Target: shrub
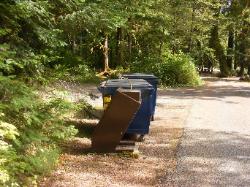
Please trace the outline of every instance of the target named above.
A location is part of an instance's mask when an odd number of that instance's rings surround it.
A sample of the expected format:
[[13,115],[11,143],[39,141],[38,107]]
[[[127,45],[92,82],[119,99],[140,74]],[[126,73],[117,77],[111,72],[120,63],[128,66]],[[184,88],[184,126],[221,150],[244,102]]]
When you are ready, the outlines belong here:
[[83,63],[84,64],[79,64],[71,67],[63,65],[57,65],[53,68],[55,68],[53,71],[49,70],[48,69],[49,73],[44,77],[46,77],[51,81],[56,80],[60,80],[71,81],[75,82],[75,81],[83,83],[96,83],[100,81],[96,75],[96,72],[87,65]]
[[60,99],[53,100],[48,103],[43,102],[34,94],[32,90],[22,83],[12,79],[0,76],[0,174],[0,186],[12,186],[25,185],[30,186],[30,179],[32,183],[37,175],[45,174],[51,170],[56,164],[59,153],[59,144],[63,141],[70,138],[78,132],[73,128],[75,127],[65,125],[64,122],[63,115],[74,106]]
[[197,71],[196,71],[193,59],[189,56],[181,53],[180,54],[176,54],[166,53],[162,58],[158,58],[150,57],[143,60],[143,62],[137,61],[139,62],[134,62],[131,68],[132,73],[133,72],[137,72],[152,73],[160,79],[162,85],[167,86],[196,86],[201,84],[201,80],[199,76]]

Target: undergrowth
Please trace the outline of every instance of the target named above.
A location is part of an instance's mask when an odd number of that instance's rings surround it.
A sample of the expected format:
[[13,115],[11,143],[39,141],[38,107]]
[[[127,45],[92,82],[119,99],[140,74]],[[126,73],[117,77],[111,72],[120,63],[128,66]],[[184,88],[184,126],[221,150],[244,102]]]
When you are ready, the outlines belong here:
[[31,186],[35,185],[38,176],[48,173],[56,166],[60,151],[60,143],[73,137],[78,131],[71,125],[65,125],[64,115],[70,110],[73,110],[74,105],[61,99],[54,99],[46,103],[38,98],[34,93],[32,89],[28,87],[23,83],[8,77],[0,76],[0,186]]
[[74,66],[70,67],[63,65],[59,65],[55,66],[55,69],[51,70],[47,70],[49,71],[45,74],[46,80],[47,82],[51,82],[59,80],[64,80],[70,82],[89,83],[99,83],[100,81],[98,77],[96,76],[96,72],[93,68],[92,70],[88,65],[82,64],[81,64]]

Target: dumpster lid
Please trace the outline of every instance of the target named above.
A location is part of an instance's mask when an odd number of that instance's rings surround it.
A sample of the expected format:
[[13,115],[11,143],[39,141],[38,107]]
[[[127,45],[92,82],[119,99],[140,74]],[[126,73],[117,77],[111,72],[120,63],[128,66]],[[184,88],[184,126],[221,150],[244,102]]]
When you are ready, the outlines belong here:
[[129,74],[123,74],[122,77],[129,78],[134,79],[132,78],[136,78],[139,79],[137,78],[142,79],[153,79],[158,80],[158,79],[155,75],[151,74],[141,73],[133,73]]
[[100,84],[100,87],[115,87],[129,89],[134,89],[138,88],[140,89],[142,88],[153,89],[153,86],[146,81],[142,79],[113,79],[105,81]]

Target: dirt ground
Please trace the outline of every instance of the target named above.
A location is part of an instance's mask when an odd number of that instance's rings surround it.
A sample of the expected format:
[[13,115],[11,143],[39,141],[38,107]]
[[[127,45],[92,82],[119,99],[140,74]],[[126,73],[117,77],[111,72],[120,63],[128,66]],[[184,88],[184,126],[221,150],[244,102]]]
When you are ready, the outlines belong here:
[[[99,154],[87,153],[85,150],[90,147],[91,143],[90,137],[77,137],[68,144],[68,148],[62,155],[57,169],[50,175],[46,177],[41,181],[39,186],[44,187],[103,187],[109,186],[113,187],[118,186],[159,186],[163,183],[162,176],[169,175],[175,171],[177,162],[176,157],[178,145],[180,144],[180,138],[183,133],[183,127],[191,105],[191,100],[182,100],[168,96],[165,89],[159,89],[155,119],[151,124],[149,134],[145,136],[145,140],[142,142],[137,142],[139,153],[139,157],[135,157],[125,153]],[[89,123],[81,122],[81,119],[79,124],[83,126],[87,124],[89,129]],[[97,94],[97,92],[91,87],[91,92]],[[102,101],[97,99],[94,104],[100,103]],[[73,88],[68,88],[68,90],[72,92]],[[97,121],[95,121],[91,124],[94,126]],[[83,87],[82,89],[87,89]]]

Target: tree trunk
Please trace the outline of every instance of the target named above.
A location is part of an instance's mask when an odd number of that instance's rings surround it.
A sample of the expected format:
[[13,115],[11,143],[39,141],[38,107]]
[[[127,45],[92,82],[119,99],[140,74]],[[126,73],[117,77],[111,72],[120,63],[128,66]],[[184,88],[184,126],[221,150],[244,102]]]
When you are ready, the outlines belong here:
[[72,48],[73,54],[76,54],[76,37],[74,33],[73,37],[73,41]]
[[191,52],[193,43],[193,37],[194,25],[193,27],[194,23],[195,15],[195,9],[193,4],[192,11],[191,22],[189,37],[188,48],[188,52]]
[[242,61],[240,61],[240,70],[239,75],[240,77],[244,76],[244,62]]
[[214,25],[211,31],[211,36],[209,42],[209,47],[213,49],[214,49],[216,58],[219,62],[220,68],[220,72],[222,77],[227,77],[229,75],[228,68],[226,62],[226,56],[225,56],[223,47],[220,42],[219,33],[219,29],[218,25]]
[[[245,54],[245,48],[244,39],[242,38],[245,38],[241,36],[239,48],[239,58],[240,70],[239,75],[240,77],[244,76],[245,60],[245,56],[244,58]],[[242,32],[241,34],[243,34]]]
[[244,74],[244,70],[247,60],[247,49],[246,51],[248,42],[247,40],[248,28],[247,26],[246,28],[246,22],[244,22],[243,25],[243,27],[240,34],[239,39],[239,58],[240,68],[240,72],[239,76],[243,76]]
[[125,65],[123,64],[122,51],[122,37],[123,33],[122,32],[122,28],[117,28],[117,32],[116,41],[117,42],[116,45],[116,65]]
[[239,56],[237,52],[239,47],[238,43],[238,39],[239,40],[237,36],[238,36],[237,30],[235,30],[235,38],[234,45],[235,43],[234,50],[234,70],[236,70],[239,65]]
[[[249,64],[246,63],[248,62],[247,52],[248,54],[247,49],[249,45],[248,37],[249,35],[249,23],[245,20],[244,19],[241,31],[239,38],[240,44],[239,44],[240,66],[241,67],[240,72],[240,76],[244,76],[244,67],[248,65],[248,75],[249,73]],[[249,9],[250,5],[250,3],[248,0],[245,7],[247,9]]]
[[228,38],[228,42],[227,57],[227,62],[228,70],[231,72],[233,68],[233,57],[234,43],[235,39],[234,38],[234,29],[232,28],[229,29]]
[[160,41],[159,52],[159,57],[163,56],[162,55],[162,51],[163,45],[164,44],[162,40]]
[[128,52],[129,52],[128,57],[130,64],[132,60],[132,38],[130,33],[128,33]]
[[109,54],[108,41],[108,37],[106,34],[103,47],[104,64],[104,72],[107,72],[109,69],[109,57],[108,52]]
[[82,43],[83,45],[83,36],[81,31],[80,35],[79,48],[79,55],[82,56],[83,56]]

